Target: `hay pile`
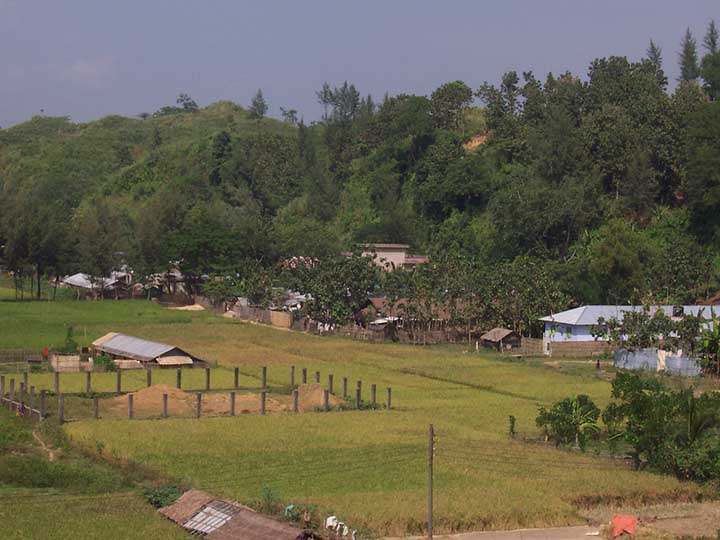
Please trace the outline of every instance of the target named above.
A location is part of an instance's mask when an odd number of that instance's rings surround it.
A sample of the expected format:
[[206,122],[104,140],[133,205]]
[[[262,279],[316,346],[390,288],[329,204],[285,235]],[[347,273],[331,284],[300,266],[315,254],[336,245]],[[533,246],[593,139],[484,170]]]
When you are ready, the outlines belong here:
[[[134,417],[161,417],[163,393],[168,395],[168,417],[191,417],[196,415],[196,395],[165,384],[157,384],[133,393]],[[220,393],[202,393],[201,416],[209,416],[230,415],[230,396],[228,391]],[[304,412],[323,407],[323,387],[319,384],[306,384],[298,386],[299,396],[299,410]],[[261,396],[257,393],[236,393],[235,408],[237,414],[259,414],[261,409]],[[127,394],[104,400],[101,404],[101,415],[108,417],[127,418],[128,400]],[[291,412],[293,405],[292,396],[266,396],[266,412]],[[335,395],[329,395],[329,406],[336,406],[342,402]]]

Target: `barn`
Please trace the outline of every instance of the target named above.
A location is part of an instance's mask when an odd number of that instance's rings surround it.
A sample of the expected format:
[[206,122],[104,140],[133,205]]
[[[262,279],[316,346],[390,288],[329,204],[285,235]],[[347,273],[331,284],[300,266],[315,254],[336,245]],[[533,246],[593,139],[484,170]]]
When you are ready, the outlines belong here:
[[179,368],[208,367],[209,363],[187,352],[176,346],[163,343],[150,341],[132,336],[111,332],[94,341],[92,345],[94,354],[104,354],[113,359],[118,366],[125,369],[138,368]]

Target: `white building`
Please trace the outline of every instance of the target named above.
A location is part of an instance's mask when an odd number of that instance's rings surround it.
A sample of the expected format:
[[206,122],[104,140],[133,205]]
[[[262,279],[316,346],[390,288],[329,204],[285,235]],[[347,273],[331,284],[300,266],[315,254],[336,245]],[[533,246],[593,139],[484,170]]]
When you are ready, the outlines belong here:
[[[622,320],[625,312],[632,311],[636,312],[641,311],[645,308],[641,306],[590,305],[584,306],[549,315],[540,319],[545,325],[543,336],[543,351],[549,355],[554,343],[587,342],[603,341],[603,337],[596,340],[592,333],[593,326],[597,325],[600,318],[606,321],[613,319]],[[712,306],[700,305],[677,306],[666,305],[662,306],[653,306],[649,309],[652,316],[659,308],[669,317],[679,318],[685,315],[697,315],[702,312],[705,318],[711,318],[711,312]]]

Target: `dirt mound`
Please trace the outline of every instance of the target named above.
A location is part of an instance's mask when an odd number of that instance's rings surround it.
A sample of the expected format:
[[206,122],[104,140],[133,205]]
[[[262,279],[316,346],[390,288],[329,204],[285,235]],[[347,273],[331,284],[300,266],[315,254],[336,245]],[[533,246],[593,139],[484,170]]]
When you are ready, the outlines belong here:
[[[162,413],[162,394],[168,394],[168,417],[190,417],[196,415],[196,394],[187,392],[168,385],[158,384],[132,393],[133,397],[134,416],[138,418],[147,417],[159,417]],[[230,415],[230,395],[228,391],[221,393],[202,393],[201,414],[205,416]],[[256,393],[236,393],[236,414],[259,414],[261,409],[261,395]],[[101,401],[101,414],[105,416],[126,418],[128,410],[128,395],[123,395]],[[280,412],[292,410],[291,400],[288,404],[284,396],[278,398],[266,396],[266,412]],[[322,391],[320,391],[320,402],[322,405]]]
[[[299,411],[304,412],[312,411],[323,407],[323,394],[325,387],[316,383],[310,384],[302,384],[298,386],[298,405]],[[293,406],[293,400],[292,395],[279,397],[278,399],[287,409],[291,411]],[[342,403],[342,400],[338,398],[334,395],[330,394],[328,400],[330,407],[336,406]]]
[[[133,393],[134,414],[139,417],[146,416],[161,416],[163,394],[168,394],[168,415],[172,417],[193,415],[195,411],[195,396],[169,385],[157,384]],[[101,406],[101,412],[113,416],[127,416],[128,404],[127,394],[104,400]]]

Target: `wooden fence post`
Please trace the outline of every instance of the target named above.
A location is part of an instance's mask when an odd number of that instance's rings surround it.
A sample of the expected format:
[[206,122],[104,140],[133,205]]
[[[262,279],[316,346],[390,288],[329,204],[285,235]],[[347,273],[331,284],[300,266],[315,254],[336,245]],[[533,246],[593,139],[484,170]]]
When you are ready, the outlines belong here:
[[35,393],[36,389],[35,386],[30,386],[29,395],[29,401],[31,412],[31,417],[32,415],[32,409],[35,409]]
[[333,374],[329,374],[328,377],[328,392],[332,394],[334,393],[334,378]]
[[0,400],[5,398],[5,376],[3,375],[1,376],[0,377]]
[[293,364],[290,369],[290,386],[293,387],[295,386],[295,367]]
[[[15,399],[15,382],[14,378],[11,378],[9,382],[9,398],[12,403]],[[12,405],[11,403],[11,407],[12,409]]]
[[64,398],[63,394],[58,394],[58,420],[61,425],[64,421]]
[[234,370],[234,388],[237,389],[239,388],[239,367],[235,367]]
[[177,376],[176,385],[177,389],[181,389],[182,383],[182,370],[181,368],[177,368]]
[[85,390],[86,394],[90,394],[92,392],[91,371],[87,371],[86,373]]
[[147,368],[146,375],[146,385],[147,387],[151,387],[152,385],[152,372],[151,368]]
[[128,417],[129,419],[133,419],[134,407],[134,397],[132,393],[128,393]]
[[316,371],[315,375],[316,383],[319,384],[320,382],[320,371]]
[[201,417],[202,393],[198,392],[196,395],[196,417],[199,418]]
[[210,390],[211,386],[211,372],[210,368],[205,368],[205,377],[206,381],[205,382],[205,386],[206,390]]
[[302,384],[307,384],[307,368],[302,368]]
[[236,406],[236,393],[232,390],[230,393],[230,415],[231,417],[235,416],[236,412],[235,410]]
[[56,371],[54,373],[54,391],[56,395],[60,393],[60,372]]
[[99,417],[99,400],[98,396],[94,396],[93,399],[93,415],[94,419],[98,419]]
[[167,418],[168,416],[168,394],[164,393],[162,397],[162,418]]
[[262,392],[261,393],[261,415],[265,415],[266,413],[266,392],[264,391]]
[[299,391],[297,388],[293,390],[293,412],[298,414],[299,410]]
[[376,385],[377,384],[372,384],[371,387],[371,402],[373,406],[375,406],[377,402]]
[[347,399],[348,395],[348,379],[347,377],[343,377],[343,399]]
[[24,387],[26,390],[29,389],[29,381],[28,383],[29,374],[28,370],[24,370],[23,373],[23,383]]
[[329,412],[329,392],[326,388],[323,392],[323,408],[325,412]]
[[262,368],[262,388],[267,388],[267,368],[268,367],[264,366]]
[[41,390],[40,393],[40,420],[43,420],[46,416],[46,395],[45,390]]
[[356,389],[356,408],[358,408],[358,410],[361,406],[361,386],[357,385],[359,386]]
[[24,414],[25,406],[25,396],[24,398],[25,390],[25,386],[23,382],[21,382],[19,386],[19,409],[18,409],[21,414]]
[[116,382],[116,393],[120,394],[121,392],[122,378],[122,371],[119,367],[117,371]]
[[387,390],[387,408],[390,409],[391,409],[392,403],[392,391],[391,387],[388,387]]

